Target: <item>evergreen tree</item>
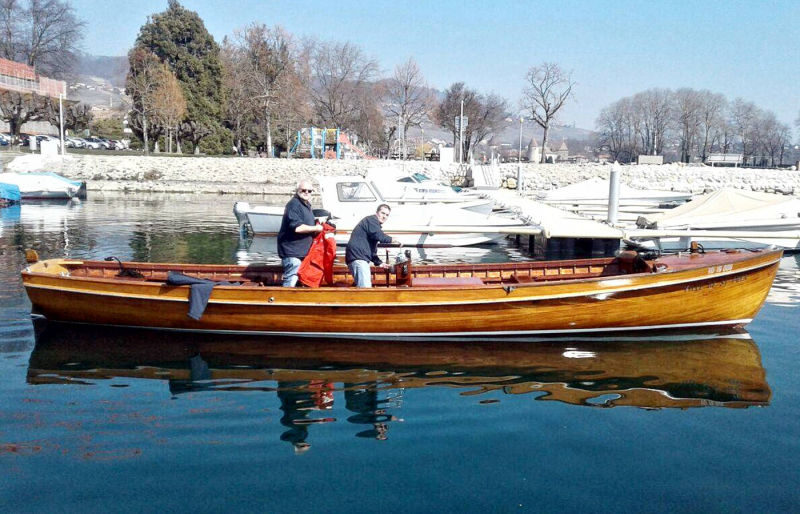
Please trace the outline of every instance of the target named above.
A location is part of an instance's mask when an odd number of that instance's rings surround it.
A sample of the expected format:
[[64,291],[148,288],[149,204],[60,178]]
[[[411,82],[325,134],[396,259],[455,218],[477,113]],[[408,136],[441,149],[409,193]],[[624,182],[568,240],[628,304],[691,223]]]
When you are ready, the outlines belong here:
[[196,154],[202,148],[209,153],[220,153],[230,139],[230,134],[221,125],[223,99],[222,68],[220,57],[220,48],[208,31],[197,13],[186,9],[176,0],[169,0],[167,11],[153,15],[141,28],[135,46],[147,49],[168,65],[181,85],[187,104],[187,114],[181,126],[182,136],[190,141]]

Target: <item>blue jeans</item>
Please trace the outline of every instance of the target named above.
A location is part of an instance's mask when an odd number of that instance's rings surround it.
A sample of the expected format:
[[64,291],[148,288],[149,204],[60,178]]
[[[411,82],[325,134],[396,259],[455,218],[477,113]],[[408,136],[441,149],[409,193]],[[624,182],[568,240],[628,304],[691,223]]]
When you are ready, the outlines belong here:
[[299,258],[293,257],[282,258],[283,278],[282,287],[292,287],[296,286],[298,279],[297,274],[302,261]]
[[372,288],[371,277],[371,263],[363,260],[355,260],[348,263],[348,267],[354,278],[355,286],[365,288]]

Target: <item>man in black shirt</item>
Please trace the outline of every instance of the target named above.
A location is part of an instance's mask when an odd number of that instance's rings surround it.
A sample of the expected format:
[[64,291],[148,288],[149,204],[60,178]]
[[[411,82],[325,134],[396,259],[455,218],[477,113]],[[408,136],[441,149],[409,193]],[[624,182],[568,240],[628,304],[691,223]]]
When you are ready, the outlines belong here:
[[311,208],[310,199],[313,192],[313,186],[309,180],[301,180],[297,186],[295,194],[286,206],[277,238],[278,253],[282,260],[283,272],[283,287],[294,287],[298,280],[297,273],[303,258],[307,255],[315,235],[323,230],[322,225],[317,225]]
[[386,244],[390,243],[399,244],[399,241],[385,234],[382,230],[382,226],[388,218],[391,210],[387,204],[381,204],[378,208],[375,215],[371,215],[364,218],[358,223],[352,232],[346,248],[346,262],[354,279],[356,287],[372,287],[370,264],[385,268],[389,264],[383,264],[377,254],[377,246],[378,242]]

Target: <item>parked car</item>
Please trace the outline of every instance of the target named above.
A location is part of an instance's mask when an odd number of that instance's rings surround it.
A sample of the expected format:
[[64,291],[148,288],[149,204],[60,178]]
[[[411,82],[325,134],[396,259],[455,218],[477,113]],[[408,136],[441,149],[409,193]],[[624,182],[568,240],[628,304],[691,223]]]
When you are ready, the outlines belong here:
[[9,138],[4,134],[0,134],[0,146],[6,146],[10,144],[10,138]]
[[88,149],[107,149],[108,145],[105,142],[98,138],[90,137],[86,137],[88,138],[84,138],[86,145],[85,147]]
[[75,137],[65,137],[65,145],[69,148],[85,148],[86,143],[83,139]]

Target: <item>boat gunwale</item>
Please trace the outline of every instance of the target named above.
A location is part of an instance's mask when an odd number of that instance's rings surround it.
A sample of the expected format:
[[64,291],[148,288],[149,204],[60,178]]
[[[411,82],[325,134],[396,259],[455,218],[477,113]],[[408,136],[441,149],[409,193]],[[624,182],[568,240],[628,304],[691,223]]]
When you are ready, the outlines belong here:
[[[334,302],[311,298],[305,301],[241,300],[211,297],[208,304],[227,305],[243,305],[257,307],[332,307],[363,308],[455,306],[554,300],[558,299],[600,296],[667,287],[716,279],[747,273],[778,264],[783,253],[779,250],[767,250],[762,261],[744,267],[710,273],[708,269],[718,265],[700,264],[696,266],[659,271],[521,283],[494,283],[479,285],[390,287],[359,288],[348,286],[300,289],[291,289],[280,286],[214,286],[225,291],[271,292],[280,291],[295,297],[298,293],[305,297],[311,293],[317,296],[334,292],[374,296],[383,295],[387,292],[420,294],[426,292],[456,293],[466,291],[490,291],[494,293],[505,292],[504,296],[466,300],[438,299],[423,302],[402,300],[365,302]],[[188,301],[187,295],[169,296],[156,293],[152,294],[123,293],[57,285],[32,284],[24,279],[24,287],[44,290],[67,291],[94,296],[182,302]],[[162,289],[167,287],[181,291],[187,290],[189,286],[170,286],[161,281],[121,280],[115,278],[62,276],[50,273],[23,271],[23,275],[56,279],[60,282],[113,284]],[[595,289],[536,295],[537,289],[553,289],[559,286],[573,286],[580,283],[595,284],[599,282],[636,279],[636,283]],[[534,294],[511,296],[517,290]],[[668,280],[662,279],[666,275],[679,276]],[[703,269],[708,270],[705,275],[696,275]],[[686,274],[691,276],[679,277]]]

